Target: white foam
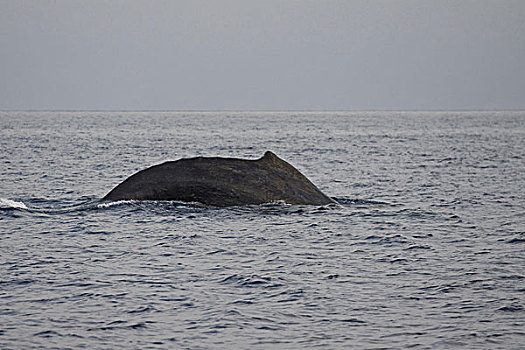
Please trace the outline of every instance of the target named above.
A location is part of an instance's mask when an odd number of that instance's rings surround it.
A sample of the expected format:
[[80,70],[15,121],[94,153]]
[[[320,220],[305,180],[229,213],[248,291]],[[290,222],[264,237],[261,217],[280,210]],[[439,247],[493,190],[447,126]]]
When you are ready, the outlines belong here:
[[97,208],[101,209],[119,205],[124,204],[132,203],[136,201],[132,200],[117,200],[119,201],[110,202],[106,202],[97,204]]
[[26,209],[30,209],[22,202],[20,202],[12,200],[5,198],[0,198],[0,208],[7,208]]

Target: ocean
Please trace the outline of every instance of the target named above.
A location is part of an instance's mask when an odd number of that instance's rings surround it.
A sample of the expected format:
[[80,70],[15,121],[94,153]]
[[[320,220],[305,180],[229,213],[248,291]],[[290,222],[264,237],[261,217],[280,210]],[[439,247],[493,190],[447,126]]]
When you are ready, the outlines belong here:
[[[318,112],[0,112],[0,349],[344,349],[450,349],[524,349],[525,340],[525,111],[398,112],[394,111]],[[339,203],[325,206],[301,206],[278,203],[242,207],[210,208],[177,202],[131,201],[104,203],[97,201],[132,173],[163,161],[198,156],[260,158],[269,149],[296,167],[320,189]]]

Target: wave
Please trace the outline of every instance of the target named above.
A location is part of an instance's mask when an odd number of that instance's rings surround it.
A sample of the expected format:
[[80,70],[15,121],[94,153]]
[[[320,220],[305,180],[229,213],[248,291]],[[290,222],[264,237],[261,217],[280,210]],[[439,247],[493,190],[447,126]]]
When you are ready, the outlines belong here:
[[0,209],[20,209],[27,210],[29,209],[23,202],[19,201],[17,201],[5,198],[0,198]]
[[100,209],[110,208],[111,207],[123,205],[132,204],[136,202],[138,202],[134,200],[119,200],[117,201],[103,202],[96,204],[96,207]]
[[356,198],[340,197],[333,197],[334,200],[341,205],[346,206],[389,206],[393,205],[391,203],[373,200],[369,200]]
[[5,212],[20,211],[39,214],[59,214],[78,211],[85,211],[96,207],[98,200],[90,200],[79,203],[72,204],[64,203],[61,206],[60,202],[49,200],[36,199],[24,201],[16,200],[5,198],[0,198],[0,211]]
[[75,212],[105,210],[141,210],[157,212],[170,212],[183,210],[196,211],[211,211],[224,210],[234,212],[260,212],[285,213],[315,212],[329,210],[335,210],[342,207],[354,207],[390,205],[389,203],[376,201],[344,197],[334,197],[335,203],[322,206],[291,205],[282,201],[276,201],[259,205],[252,205],[220,208],[208,207],[200,203],[194,202],[190,203],[178,201],[143,201],[133,200],[101,201],[97,198],[83,197],[74,202],[50,200],[38,198],[29,199],[24,201],[6,198],[0,198],[0,211],[6,212],[19,211],[46,215],[63,214]]

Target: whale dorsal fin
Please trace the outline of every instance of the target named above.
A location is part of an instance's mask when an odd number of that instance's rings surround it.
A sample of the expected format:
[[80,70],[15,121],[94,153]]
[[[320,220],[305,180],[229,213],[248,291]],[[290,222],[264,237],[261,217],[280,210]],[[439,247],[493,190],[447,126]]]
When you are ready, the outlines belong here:
[[280,158],[274,153],[271,151],[266,151],[263,156],[260,160],[270,163],[287,163]]
[[270,165],[274,166],[287,169],[289,171],[297,171],[295,168],[285,161],[279,157],[274,153],[270,151],[266,151],[261,159],[259,160],[267,164],[272,164]]
[[263,156],[262,159],[269,160],[275,160],[280,159],[279,157],[272,152],[270,151],[266,151]]

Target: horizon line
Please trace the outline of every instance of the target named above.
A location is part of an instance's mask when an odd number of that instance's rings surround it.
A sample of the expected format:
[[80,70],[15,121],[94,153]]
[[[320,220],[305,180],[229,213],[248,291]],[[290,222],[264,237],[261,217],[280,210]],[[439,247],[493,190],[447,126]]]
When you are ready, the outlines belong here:
[[0,109],[0,112],[149,112],[204,113],[222,112],[245,113],[251,113],[255,112],[264,113],[285,113],[296,112],[307,113],[330,112],[488,112],[507,111],[516,112],[525,111],[525,108],[510,108],[478,109],[459,108],[453,109],[370,109],[41,109],[35,108],[37,109]]

